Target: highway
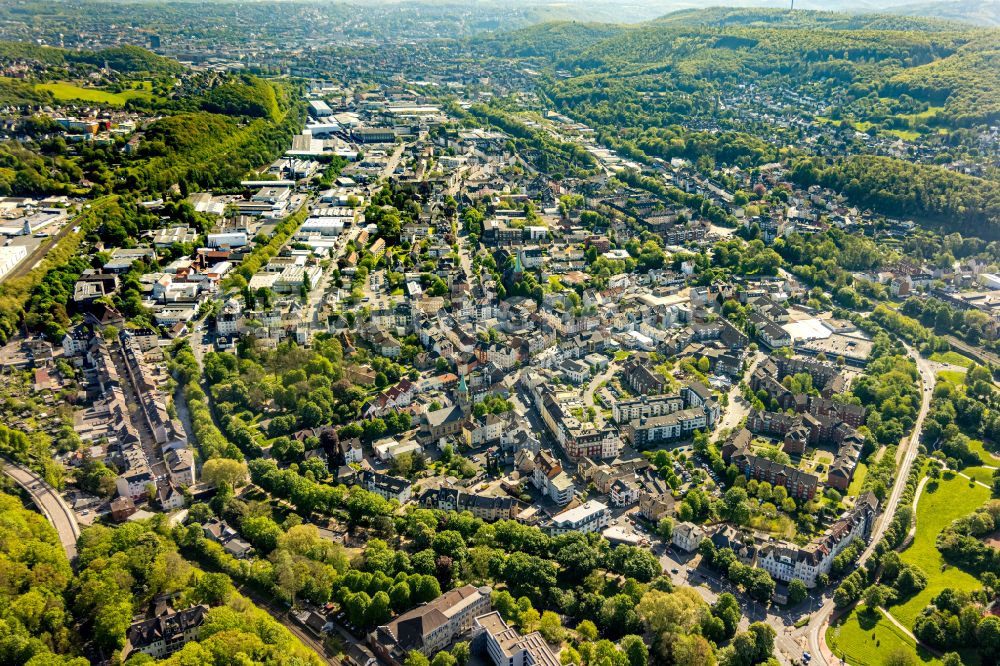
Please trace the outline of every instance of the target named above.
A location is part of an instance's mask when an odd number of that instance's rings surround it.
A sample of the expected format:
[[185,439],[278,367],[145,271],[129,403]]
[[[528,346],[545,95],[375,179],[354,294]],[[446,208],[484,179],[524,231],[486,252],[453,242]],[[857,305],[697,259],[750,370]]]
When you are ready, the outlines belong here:
[[77,553],[76,544],[80,534],[80,528],[75,514],[58,492],[32,471],[18,464],[8,460],[2,460],[3,472],[28,492],[34,503],[57,531],[68,558],[73,561]]
[[[932,363],[922,357],[910,346],[906,345],[907,352],[915,361],[920,374],[922,386],[922,403],[912,433],[902,441],[898,457],[899,462],[895,481],[889,497],[876,524],[867,547],[859,559],[857,566],[861,567],[870,558],[890,523],[905,489],[911,467],[917,456],[919,441],[924,420],[929,411],[936,377]],[[822,666],[832,666],[838,662],[827,659],[827,649],[825,643],[825,631],[835,609],[832,596],[825,602],[806,627],[810,649],[817,665]]]

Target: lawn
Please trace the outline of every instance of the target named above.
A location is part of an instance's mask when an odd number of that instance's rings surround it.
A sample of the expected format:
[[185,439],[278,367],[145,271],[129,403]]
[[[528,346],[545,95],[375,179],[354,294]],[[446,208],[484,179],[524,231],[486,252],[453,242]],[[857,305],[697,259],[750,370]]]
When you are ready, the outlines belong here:
[[903,633],[880,613],[868,611],[862,607],[828,626],[826,634],[826,642],[837,657],[846,658],[847,662],[853,666],[882,666],[887,653],[902,645],[918,655],[918,663],[938,666],[941,662],[923,649],[918,650],[915,642]]
[[950,383],[956,386],[961,386],[964,382],[965,376],[965,372],[961,371],[955,371],[946,370],[937,372],[937,380]]
[[859,462],[855,471],[854,476],[847,492],[847,496],[858,496],[861,492],[867,472],[867,464]]
[[889,129],[883,131],[887,134],[893,135],[906,141],[913,141],[920,137],[920,135],[917,131],[907,130]]
[[86,88],[67,82],[37,84],[35,89],[49,91],[59,101],[77,100],[123,107],[127,100],[134,98],[144,98],[148,99],[153,96],[146,86],[139,90],[128,90],[120,93],[116,93],[97,88]]
[[973,360],[963,355],[953,351],[935,352],[928,358],[933,361],[941,363],[945,363],[966,368],[968,369],[976,363]]
[[928,586],[901,605],[891,607],[890,612],[905,626],[912,627],[916,618],[932,598],[948,587],[972,592],[980,587],[978,579],[946,563],[935,545],[936,538],[941,531],[954,520],[971,512],[983,504],[990,496],[990,492],[984,487],[973,485],[965,478],[955,476],[949,480],[943,478],[936,483],[929,481],[919,499],[916,511],[916,531],[914,540],[910,547],[901,553],[902,560],[920,567],[928,576]]
[[979,454],[980,457],[984,464],[996,467],[1000,466],[1000,457],[993,453],[985,449],[984,444],[979,440],[970,440],[969,448]]
[[989,486],[991,486],[993,470],[982,467],[968,467],[961,472],[976,480]]

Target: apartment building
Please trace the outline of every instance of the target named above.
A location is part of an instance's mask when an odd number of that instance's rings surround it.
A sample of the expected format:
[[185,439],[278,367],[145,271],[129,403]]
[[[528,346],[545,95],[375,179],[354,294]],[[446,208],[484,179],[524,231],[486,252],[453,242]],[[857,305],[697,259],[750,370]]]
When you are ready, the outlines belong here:
[[402,666],[409,651],[415,650],[429,657],[446,648],[457,638],[472,629],[475,618],[490,612],[492,588],[467,585],[446,592],[433,601],[413,609],[397,617],[387,624],[380,626],[368,636],[368,644],[376,655],[392,666]]

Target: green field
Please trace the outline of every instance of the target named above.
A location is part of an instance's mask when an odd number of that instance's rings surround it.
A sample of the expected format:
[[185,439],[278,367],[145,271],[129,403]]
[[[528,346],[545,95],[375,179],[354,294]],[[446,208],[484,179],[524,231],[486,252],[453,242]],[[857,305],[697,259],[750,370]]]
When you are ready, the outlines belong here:
[[919,499],[916,511],[916,531],[914,541],[901,555],[903,561],[917,566],[927,574],[928,584],[926,588],[901,605],[894,606],[889,609],[893,616],[907,627],[912,627],[916,618],[929,603],[932,598],[946,588],[974,591],[980,587],[979,581],[974,577],[946,563],[935,543],[937,535],[955,519],[970,513],[980,506],[991,496],[987,489],[977,485],[970,486],[970,482],[964,478],[955,476],[949,479],[943,478],[936,483],[929,481]]
[[945,370],[937,372],[937,377],[938,381],[951,383],[957,387],[964,383],[965,376],[965,372]]
[[880,613],[869,611],[862,607],[827,627],[826,642],[837,657],[845,658],[851,666],[882,666],[886,655],[891,651],[902,646],[917,654],[919,663],[933,666],[942,663],[925,650],[917,648],[916,643],[902,632]]
[[144,83],[142,89],[125,91],[120,93],[116,93],[98,88],[91,88],[83,87],[67,82],[37,84],[36,89],[50,92],[57,100],[64,101],[76,100],[123,107],[127,100],[135,98],[143,98],[148,99],[152,98],[148,83]]
[[865,463],[859,462],[855,471],[854,476],[847,492],[847,496],[856,496],[860,494],[862,489],[867,472],[868,467]]
[[982,467],[970,467],[962,470],[962,472],[972,478],[988,486],[992,484],[992,478],[993,470]]
[[933,361],[949,364],[966,368],[969,368],[976,363],[971,359],[963,355],[953,351],[935,352],[928,358]]
[[980,457],[984,464],[995,467],[1000,467],[1000,456],[987,450],[984,445],[980,440],[970,440],[969,448],[979,454]]

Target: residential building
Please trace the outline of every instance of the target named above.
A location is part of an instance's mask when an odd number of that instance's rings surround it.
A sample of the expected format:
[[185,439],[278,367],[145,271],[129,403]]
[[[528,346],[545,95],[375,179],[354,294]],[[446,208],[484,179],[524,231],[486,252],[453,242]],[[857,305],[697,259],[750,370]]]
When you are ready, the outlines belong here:
[[365,470],[361,472],[359,478],[361,483],[368,491],[376,494],[388,500],[396,499],[402,505],[411,499],[412,493],[412,485],[408,480],[378,472]]
[[420,498],[420,503],[427,507],[445,511],[463,512],[468,511],[476,517],[489,522],[505,519],[514,519],[521,509],[518,502],[510,497],[488,496],[465,492],[457,488],[444,487],[435,489],[427,489]]
[[585,533],[601,531],[608,525],[609,517],[608,507],[600,501],[591,500],[585,503],[562,512],[554,516],[549,527],[549,532],[553,535],[557,535],[572,531]]
[[473,638],[473,645],[482,649],[495,666],[562,666],[560,659],[551,649],[540,633],[536,631],[522,637],[516,629],[508,626],[497,611],[475,618]]
[[674,526],[672,534],[671,543],[676,547],[686,552],[694,552],[708,535],[705,529],[698,525],[687,522],[681,522]]
[[137,652],[147,654],[157,660],[166,658],[183,648],[189,642],[197,639],[199,629],[206,619],[208,607],[204,605],[198,605],[177,612],[168,607],[152,618],[133,623],[128,631],[122,655],[123,662]]
[[413,609],[397,617],[387,624],[380,626],[368,636],[368,644],[376,655],[392,666],[402,666],[409,652],[415,650],[429,657],[446,648],[457,638],[472,629],[475,618],[491,611],[491,588],[467,585],[446,592],[433,601]]

